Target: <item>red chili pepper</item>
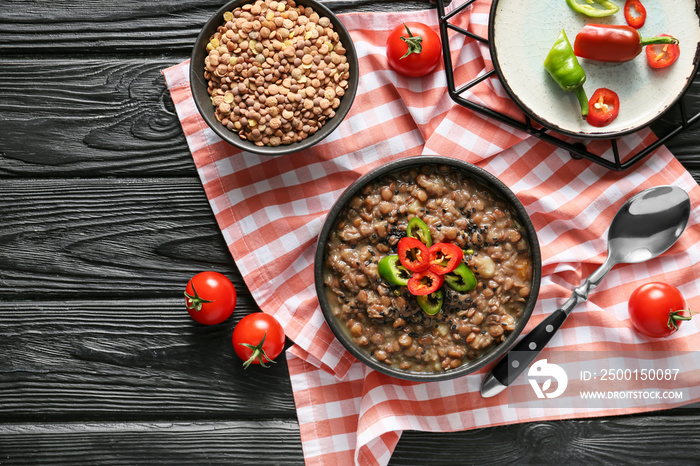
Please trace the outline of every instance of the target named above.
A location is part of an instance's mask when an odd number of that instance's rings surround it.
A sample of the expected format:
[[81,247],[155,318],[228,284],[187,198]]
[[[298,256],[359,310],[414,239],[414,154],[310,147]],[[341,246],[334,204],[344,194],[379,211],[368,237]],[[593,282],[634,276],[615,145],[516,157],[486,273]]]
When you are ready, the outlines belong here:
[[418,296],[423,296],[428,295],[438,290],[444,283],[444,275],[439,275],[429,270],[425,270],[423,271],[414,273],[408,281],[408,289],[411,294]]
[[641,28],[644,24],[647,16],[646,9],[639,0],[627,0],[624,6],[624,15],[628,25],[636,29]]
[[627,25],[610,25],[588,24],[577,34],[574,44],[574,53],[580,57],[593,60],[607,62],[623,62],[631,60],[641,53],[643,46],[654,44],[677,44],[678,40],[670,36],[660,36],[643,39],[637,30]]
[[668,67],[678,59],[680,52],[680,46],[673,44],[659,44],[655,45],[648,45],[646,48],[646,54],[649,65],[654,68],[661,68]]
[[587,122],[593,126],[600,127],[606,126],[610,123],[618,116],[619,110],[619,96],[613,91],[606,88],[600,88],[595,91],[590,100],[589,105],[589,113],[587,117]]
[[461,262],[463,257],[463,252],[461,248],[453,244],[447,243],[436,243],[429,248],[429,270],[437,274],[442,275],[454,271]]
[[430,266],[428,248],[421,241],[416,238],[410,237],[403,237],[398,243],[398,254],[401,264],[409,270],[413,272],[420,272],[425,270]]

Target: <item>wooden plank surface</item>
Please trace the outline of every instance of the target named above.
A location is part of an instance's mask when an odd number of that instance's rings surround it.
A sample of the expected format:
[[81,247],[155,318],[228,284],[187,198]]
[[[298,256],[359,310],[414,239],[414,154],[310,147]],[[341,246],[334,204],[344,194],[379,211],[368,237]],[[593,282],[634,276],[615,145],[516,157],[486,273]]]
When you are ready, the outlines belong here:
[[4,265],[0,271],[0,296],[46,299],[60,297],[65,299],[78,296],[130,298],[137,297],[180,296],[189,277],[201,270],[214,269],[231,276],[237,288],[245,288],[216,223],[199,180],[194,177],[165,179],[152,178],[28,179],[11,179],[0,182],[2,237],[3,247],[0,251],[0,260]]
[[283,356],[267,370],[255,365],[244,371],[240,360],[234,353],[231,337],[235,323],[257,308],[250,297],[244,295],[238,302],[234,316],[221,325],[205,326],[194,322],[184,310],[184,299],[144,299],[45,301],[20,301],[0,302],[2,353],[11,356],[0,359],[0,376],[3,386],[13,388],[0,391],[0,422],[24,422],[72,420],[187,419],[244,419],[282,417],[293,418],[295,410],[288,373]]
[[[195,176],[196,172],[173,106],[160,71],[187,59],[186,54],[171,57],[158,56],[147,58],[126,57],[45,59],[38,62],[35,58],[14,58],[0,61],[0,114],[3,120],[0,135],[0,177],[152,177]],[[670,141],[666,146],[700,181],[700,153],[695,142],[700,140],[700,125],[694,125],[689,130]],[[689,117],[700,112],[700,82],[693,83],[684,99]],[[681,121],[679,110],[675,108],[652,126],[660,135],[673,124]],[[27,76],[28,68],[32,70],[31,79]]]
[[[225,2],[220,0],[185,1],[179,2],[128,0],[116,2],[101,0],[78,2],[71,0],[48,1],[44,0],[17,0],[6,6],[0,18],[0,48],[7,54],[46,54],[49,47],[52,52],[76,55],[110,53],[147,53],[155,55],[175,53],[189,55],[193,44],[202,26]],[[422,0],[327,0],[322,2],[335,13],[424,9],[430,7],[430,2]]]
[[[284,357],[268,371],[254,366],[244,372],[229,340],[236,321],[257,309],[225,245],[198,178],[160,71],[188,58],[199,28],[223,2],[210,0],[178,2],[127,0],[121,2],[57,0],[1,2],[0,32],[0,351],[0,464],[206,464],[300,464],[303,460],[292,393]],[[551,463],[640,462],[689,464],[696,461],[700,431],[700,408],[692,407],[656,413],[601,419],[542,422],[450,433],[405,432],[397,447],[391,464]],[[181,296],[187,279],[201,270],[218,270],[231,278],[240,294],[235,316],[220,326],[204,327],[189,319]],[[336,12],[429,9],[429,0],[332,0],[323,2]],[[700,127],[694,127],[667,145],[674,154],[700,181]],[[690,114],[700,110],[700,84],[693,84],[686,98]],[[652,127],[660,131],[678,118],[672,112]]]

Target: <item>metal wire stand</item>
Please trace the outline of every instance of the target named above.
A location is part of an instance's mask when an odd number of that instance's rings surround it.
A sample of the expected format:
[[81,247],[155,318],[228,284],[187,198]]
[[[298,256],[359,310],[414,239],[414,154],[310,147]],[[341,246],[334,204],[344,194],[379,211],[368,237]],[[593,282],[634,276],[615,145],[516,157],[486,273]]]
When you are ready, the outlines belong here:
[[676,104],[669,109],[678,108],[680,115],[680,121],[674,124],[661,135],[656,133],[658,139],[648,146],[623,160],[620,155],[616,138],[608,139],[612,152],[613,161],[588,151],[584,142],[591,139],[582,139],[578,142],[572,142],[562,139],[565,135],[533,123],[532,119],[523,112],[524,120],[520,121],[509,116],[464,98],[462,94],[492,76],[498,79],[495,69],[490,70],[456,89],[454,72],[451,59],[451,52],[447,32],[451,30],[488,45],[488,39],[466,30],[450,22],[454,18],[477,0],[469,0],[448,13],[445,12],[445,5],[449,4],[451,0],[436,0],[445,68],[449,95],[457,104],[506,124],[568,151],[573,158],[583,158],[612,170],[619,171],[625,170],[639,162],[658,148],[690,127],[700,119],[700,112],[689,117],[685,102],[685,93],[678,100]]

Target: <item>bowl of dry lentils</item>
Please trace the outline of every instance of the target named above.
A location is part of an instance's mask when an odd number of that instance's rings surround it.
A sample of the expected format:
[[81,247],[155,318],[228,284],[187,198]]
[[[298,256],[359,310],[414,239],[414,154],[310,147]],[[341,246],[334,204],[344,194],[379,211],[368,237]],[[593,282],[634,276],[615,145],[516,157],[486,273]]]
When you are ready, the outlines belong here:
[[336,129],[348,112],[354,99],[359,75],[358,63],[354,45],[345,27],[329,9],[314,0],[237,0],[226,4],[211,17],[200,33],[193,49],[190,67],[191,89],[196,106],[208,126],[225,141],[245,151],[263,155],[280,155],[301,151],[319,142]]
[[324,317],[340,342],[358,359],[376,370],[401,379],[424,381],[450,379],[471,373],[498,359],[511,347],[529,319],[537,300],[541,275],[541,261],[538,239],[530,218],[515,194],[494,175],[467,162],[440,156],[420,156],[402,159],[382,166],[363,176],[346,189],[331,209],[320,234],[315,257],[315,285]]

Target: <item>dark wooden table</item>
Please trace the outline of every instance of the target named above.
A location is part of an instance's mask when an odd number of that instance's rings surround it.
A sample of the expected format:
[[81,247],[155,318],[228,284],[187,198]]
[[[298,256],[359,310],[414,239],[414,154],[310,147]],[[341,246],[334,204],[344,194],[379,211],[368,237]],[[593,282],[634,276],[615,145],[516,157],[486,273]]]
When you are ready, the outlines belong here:
[[[236,321],[257,308],[225,246],[199,180],[160,70],[187,59],[200,26],[222,4],[222,0],[163,1],[43,0],[0,1],[0,464],[55,463],[301,463],[303,458],[294,403],[284,357],[268,371],[255,366],[244,372],[229,339]],[[392,459],[395,464],[499,463],[694,462],[700,447],[700,408],[684,408],[656,413],[598,419],[531,423],[445,434],[405,432]],[[213,328],[195,324],[185,312],[182,293],[187,280],[197,272],[211,269],[227,274],[240,292],[234,318]],[[325,2],[336,12],[421,9],[432,7],[428,0],[336,0]],[[700,177],[700,128],[692,128],[667,145],[698,181]],[[691,88],[688,99],[694,106],[700,96],[700,86]]]

